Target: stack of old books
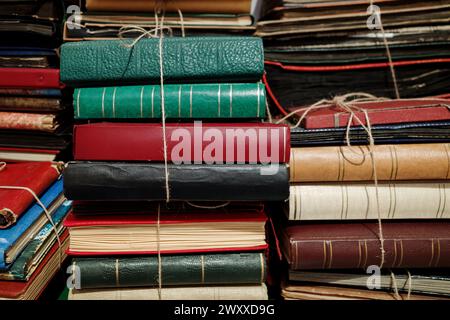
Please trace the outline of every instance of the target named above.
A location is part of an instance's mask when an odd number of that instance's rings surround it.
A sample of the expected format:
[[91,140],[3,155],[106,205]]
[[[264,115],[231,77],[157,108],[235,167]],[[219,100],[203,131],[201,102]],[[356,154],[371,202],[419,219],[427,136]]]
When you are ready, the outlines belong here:
[[[34,162],[32,163],[8,164],[0,164],[0,299],[36,299],[40,297],[62,265],[66,256],[65,252],[68,244],[68,234],[62,222],[70,209],[70,202],[66,200],[63,194],[63,185],[61,177],[61,164],[46,162]],[[38,196],[39,202],[34,196]]]
[[[283,286],[282,295],[288,299],[435,299],[450,295],[450,274],[444,268],[450,267],[450,191],[448,181],[450,177],[450,147],[447,127],[445,137],[439,135],[446,130],[441,128],[442,120],[449,120],[448,101],[440,99],[418,100],[387,100],[380,102],[352,103],[354,107],[361,108],[351,120],[349,114],[335,106],[311,111],[305,118],[300,129],[293,129],[292,153],[290,167],[290,197],[286,212],[289,222],[281,222],[280,235],[284,254],[289,264],[289,275]],[[370,147],[368,140],[369,131],[377,144]],[[368,130],[361,128],[361,124],[367,126],[368,118],[373,126]],[[348,137],[351,147],[345,142]],[[350,128],[346,134],[346,125]]]
[[70,140],[70,132],[68,128],[66,108],[59,79],[59,59],[57,55],[58,48],[61,43],[61,25],[63,14],[62,2],[54,1],[1,1],[0,6],[0,33],[2,40],[0,47],[0,161],[51,161],[62,158]]
[[[229,35],[233,34],[250,35],[254,33],[256,28],[256,20],[260,11],[261,1],[251,0],[199,0],[195,1],[173,0],[169,1],[151,0],[124,1],[119,0],[85,0],[84,4],[83,13],[79,12],[66,22],[64,28],[64,41],[71,41],[116,39],[117,37],[132,38],[139,36],[138,30],[151,30],[161,22],[166,26],[171,28],[171,34],[179,36],[186,34],[191,35]],[[155,10],[164,13],[164,17],[155,17]]]
[[[267,0],[265,4],[264,17],[258,23],[256,34],[264,39],[267,78],[270,85],[282,105],[288,108],[292,106],[307,105],[323,99],[352,92],[366,92],[381,97],[397,98],[392,72],[392,68],[395,72],[396,82],[401,98],[412,98],[448,94],[450,61],[450,31],[448,17],[450,13],[450,1],[431,1],[415,0],[406,2],[401,0],[377,1],[363,1],[345,0],[335,1],[281,0],[277,1]],[[392,60],[392,67],[389,62],[389,54]]]
[[267,246],[265,239],[266,216],[261,201],[282,201],[289,197],[289,187],[287,167],[290,151],[288,126],[260,123],[266,115],[265,90],[260,80],[263,72],[263,55],[262,40],[250,37],[160,37],[151,39],[83,41],[63,44],[61,55],[61,76],[64,83],[75,87],[74,96],[75,119],[79,122],[74,131],[74,162],[68,163],[64,178],[65,195],[74,202],[73,212],[66,221],[70,234],[69,254],[73,256],[73,287],[69,293],[69,299],[267,299],[265,250]]

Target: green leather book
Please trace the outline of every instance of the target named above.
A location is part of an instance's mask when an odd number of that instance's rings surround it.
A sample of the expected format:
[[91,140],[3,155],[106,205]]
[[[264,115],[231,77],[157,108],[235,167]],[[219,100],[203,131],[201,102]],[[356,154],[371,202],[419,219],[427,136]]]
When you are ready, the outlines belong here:
[[[162,286],[185,285],[251,284],[259,284],[265,282],[266,272],[265,258],[263,253],[234,253],[228,254],[186,255],[161,255],[162,281]],[[80,289],[119,287],[141,287],[158,285],[158,260],[157,256],[121,257],[92,257],[74,258],[71,266],[79,268]]]
[[[166,117],[171,118],[265,118],[266,113],[265,102],[265,89],[263,83],[239,84],[241,83],[225,84],[217,84],[165,85],[164,90]],[[75,119],[145,118],[161,118],[161,93],[159,85],[146,85],[144,86],[132,86],[85,88],[76,89],[74,93]]]
[[[219,82],[255,82],[261,79],[264,69],[264,60],[262,39],[255,37],[168,37],[163,39],[162,47],[163,67],[163,74],[165,83]],[[63,44],[61,48],[61,56],[60,73],[61,81],[67,84],[80,85],[114,83],[121,85],[125,83],[160,84],[160,67],[159,50],[160,42],[158,38],[145,38],[137,42],[133,47],[129,46],[134,40],[111,40],[83,41]]]

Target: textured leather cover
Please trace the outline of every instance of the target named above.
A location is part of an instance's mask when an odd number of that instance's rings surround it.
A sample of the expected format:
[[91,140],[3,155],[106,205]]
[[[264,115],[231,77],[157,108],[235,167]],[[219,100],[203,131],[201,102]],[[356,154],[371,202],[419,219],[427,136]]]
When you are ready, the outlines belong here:
[[[404,100],[392,100],[376,102],[355,103],[356,107],[366,110],[370,120],[370,125],[383,124],[418,122],[436,121],[445,120],[450,120],[450,100],[438,99],[406,99]],[[347,127],[350,115],[335,107],[332,107],[323,109],[314,110],[306,115],[304,123],[304,127],[308,129],[328,128],[339,127]],[[356,112],[355,115],[365,126],[367,124],[365,116],[363,112]],[[350,126],[358,126],[361,124],[354,118]]]
[[[380,144],[424,143],[439,143],[450,142],[450,121],[442,122],[424,122],[386,125],[376,125],[372,127],[372,133],[375,143]],[[302,128],[291,129],[291,147],[310,146],[317,146],[346,145],[346,128],[338,128],[312,129],[306,130]],[[369,144],[367,133],[365,130],[359,127],[351,127],[349,137],[352,145],[365,145]]]
[[[380,243],[377,223],[338,223],[336,224],[311,224],[291,225],[283,230],[282,241],[283,250],[292,270],[321,269],[339,269],[366,268],[371,265],[379,265],[381,260]],[[431,221],[421,222],[391,222],[382,224],[384,238],[385,260],[383,267],[388,268],[442,268],[450,266],[450,223],[446,221],[435,222]]]
[[[7,186],[18,186],[30,188],[39,196],[57,179],[60,173],[55,164],[48,162],[43,162],[39,163],[8,164],[4,169],[0,171],[0,185]],[[33,196],[29,192],[22,190],[4,189],[0,188],[0,229],[8,227],[16,221],[35,200]]]
[[[66,231],[60,236],[62,246],[60,250],[58,242],[55,243],[28,281],[7,281],[9,280],[0,281],[0,298],[13,299],[37,299],[42,293],[50,281],[59,269],[59,264],[50,265],[50,261],[54,258],[61,252],[62,263],[67,256],[64,251],[64,249],[68,243],[68,232]],[[49,277],[43,277],[39,278],[41,274],[43,275],[47,272],[51,273]],[[59,262],[59,257],[57,258]]]
[[[2,272],[0,274],[0,280],[17,280],[26,281],[31,277],[34,271],[35,264],[39,264],[45,257],[48,251],[57,241],[52,224],[48,221],[27,245],[22,252],[10,266],[8,271]],[[65,201],[52,216],[53,221],[57,228],[60,236],[65,229],[60,227],[64,219],[68,213],[71,207],[71,201]]]
[[[210,81],[231,82],[235,80],[241,82],[256,82],[260,79],[264,70],[262,40],[255,37],[189,37],[183,38],[176,37],[163,39],[163,59],[164,79],[165,83],[175,82]],[[114,82],[122,85],[127,82],[154,83],[159,83],[160,79],[159,48],[159,39],[142,39],[132,48],[126,47],[134,40],[125,40],[85,41],[63,44],[61,48],[61,81],[70,84],[80,84],[87,85],[91,83],[109,83]]]
[[[357,184],[302,184],[290,186],[289,219],[294,220],[334,220],[377,219],[376,192],[374,182]],[[380,214],[383,219],[450,219],[450,183],[422,182],[420,183],[378,183]]]
[[[242,83],[224,84],[217,84],[170,85],[164,85],[165,114],[167,118],[265,118],[266,114],[265,97],[265,88],[262,83],[240,84]],[[133,86],[86,88],[75,89],[74,95],[75,119],[146,118],[161,118],[161,88],[157,85],[147,86]]]
[[[368,146],[349,147],[344,146],[340,147],[317,147],[295,148],[291,149],[290,170],[290,182],[367,181],[373,180],[373,165]],[[440,144],[415,144],[393,145],[376,145],[374,149],[375,166],[378,180],[443,180],[450,179],[450,143]]]
[[[256,123],[235,123],[231,124],[217,123],[201,123],[201,126],[190,123],[181,124],[169,123],[166,128],[168,162],[174,160],[172,153],[181,158],[179,149],[180,143],[191,146],[189,152],[186,147],[182,159],[190,163],[228,163],[269,163],[284,163],[289,161],[290,151],[290,145],[289,128],[285,125],[280,125]],[[164,161],[163,131],[161,124],[111,123],[100,123],[96,124],[77,125],[74,129],[74,160],[135,161]],[[208,133],[214,132],[216,138],[219,134],[223,139],[222,143],[211,144],[211,137],[207,137]],[[231,136],[226,132],[235,132],[236,136]],[[177,133],[183,133],[182,140]],[[215,148],[215,152],[210,151]]]
[[[227,254],[218,254],[161,256],[162,280],[162,286],[185,285],[208,285],[231,284],[259,284],[264,282],[266,273],[265,258],[262,253],[231,253]],[[110,257],[76,258],[72,259],[72,265],[80,268],[80,289],[119,287],[149,287],[158,285],[158,258],[154,256],[140,256],[138,257]]]
[[[0,238],[0,270],[5,270],[10,267],[6,263],[6,253],[16,242],[37,220],[44,212],[40,204],[34,203],[20,218],[15,225],[1,231]],[[40,198],[41,202],[47,207],[63,192],[63,184],[62,180],[57,180]],[[30,237],[34,237],[34,235],[29,235]]]
[[[234,200],[257,201],[272,201],[285,200],[289,195],[289,186],[287,169],[286,165],[280,165],[275,175],[267,175],[261,174],[261,169],[268,166],[258,165],[189,165],[183,164],[178,166],[169,164],[169,179],[170,197],[173,201],[177,200],[200,201],[205,200],[228,201]],[[87,162],[70,162],[65,170],[64,186],[66,198],[74,200],[166,200],[164,164]]]
[[20,111],[51,112],[62,110],[64,106],[62,104],[60,99],[51,98],[33,97],[16,97],[0,96],[0,110],[5,111]]
[[[251,0],[216,0],[212,1],[208,0],[196,0],[192,1],[178,0],[160,2],[160,5],[164,8],[166,12],[176,12],[180,10],[184,13],[250,13]],[[153,13],[158,4],[158,0],[134,0],[130,2],[124,2],[120,0],[86,0],[86,7],[88,11],[95,11],[112,12],[116,11],[121,12],[148,12]]]
[[0,68],[0,87],[28,88],[62,88],[59,80],[60,75],[59,69],[51,69],[29,68]]
[[0,112],[0,129],[28,130],[33,131],[45,131],[52,132],[56,130],[59,126],[58,121],[55,114],[35,113],[11,112]]

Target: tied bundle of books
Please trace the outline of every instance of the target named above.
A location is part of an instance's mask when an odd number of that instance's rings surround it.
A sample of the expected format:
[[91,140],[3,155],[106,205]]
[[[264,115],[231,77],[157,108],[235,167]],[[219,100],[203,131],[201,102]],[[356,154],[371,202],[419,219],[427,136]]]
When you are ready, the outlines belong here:
[[[243,35],[250,35],[254,33],[256,28],[256,21],[259,16],[261,0],[197,0],[193,1],[175,0],[168,1],[160,0],[139,0],[133,1],[109,0],[86,0],[81,12],[76,13],[66,21],[64,28],[64,40],[69,41],[114,39],[118,37],[135,38],[140,35],[135,28],[141,28],[148,31],[153,29],[163,21],[164,25],[171,28],[172,35],[180,36],[186,33],[190,35],[207,35],[211,36],[236,34]],[[163,19],[154,16],[155,8],[165,13]]]
[[[256,35],[261,36],[264,40],[267,77],[269,84],[283,106],[307,105],[323,99],[352,92],[367,92],[379,97],[397,98],[392,71],[396,74],[396,83],[402,98],[414,98],[447,94],[450,81],[449,73],[450,65],[450,33],[448,17],[450,12],[450,1],[431,1],[415,0],[406,2],[401,0],[356,1],[352,0],[330,1],[295,0],[266,0],[263,17],[258,23]],[[302,90],[291,90],[297,87]]]
[[[353,115],[339,106],[339,99],[335,99],[336,104],[322,105],[306,114],[300,110],[299,115],[304,115],[300,128],[293,129],[290,165],[290,198],[285,210],[288,221],[281,221],[279,227],[282,250],[289,265],[288,279],[283,286],[281,295],[287,299],[440,299],[450,297],[450,276],[446,268],[450,267],[450,194],[448,182],[450,178],[450,147],[448,137],[439,137],[441,122],[439,117],[448,118],[447,101],[440,99],[406,100],[389,100],[366,102],[345,102],[354,111]],[[369,143],[372,138],[376,144]]]
[[42,296],[63,263],[66,256],[65,252],[68,244],[68,233],[62,222],[70,210],[71,203],[64,198],[63,191],[63,184],[60,176],[62,167],[60,163],[42,162],[31,162],[15,164],[1,164],[0,171],[0,299],[36,299]]
[[63,10],[61,1],[0,1],[0,33],[2,40],[0,47],[0,161],[45,161],[62,160],[70,140],[70,132],[65,102],[59,78],[59,59],[57,54],[61,41],[61,33]]
[[73,95],[76,125],[74,132],[74,161],[67,165],[64,179],[65,195],[74,202],[73,212],[66,221],[70,234],[69,254],[73,256],[72,266],[75,277],[68,299],[267,299],[266,272],[265,211],[261,201],[282,201],[289,197],[289,182],[286,163],[290,155],[289,131],[288,126],[260,123],[266,116],[265,88],[260,81],[263,71],[263,48],[261,39],[249,37],[205,37],[169,37],[134,40],[103,40],[66,43],[62,46],[61,77],[66,84],[76,87]]

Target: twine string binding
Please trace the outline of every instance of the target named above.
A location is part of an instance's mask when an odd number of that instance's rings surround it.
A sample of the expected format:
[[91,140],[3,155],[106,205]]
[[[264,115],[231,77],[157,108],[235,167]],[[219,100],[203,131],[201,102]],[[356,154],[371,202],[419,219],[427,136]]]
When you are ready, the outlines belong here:
[[[382,21],[381,17],[381,13],[379,11],[375,11],[379,24],[382,33],[382,37],[385,48],[392,79],[394,87],[395,94],[397,99],[400,99],[400,93],[398,85],[397,78],[395,70],[389,45],[387,40],[386,35]],[[374,4],[373,0],[369,0],[370,5],[372,8]]]
[[191,206],[195,208],[204,209],[216,209],[223,208],[229,205],[230,203],[230,201],[225,202],[221,204],[219,204],[215,206],[211,206],[199,205],[189,201],[186,201],[184,202]]
[[[46,216],[48,221],[51,223],[53,231],[54,231],[58,243],[59,261],[59,267],[61,267],[62,263],[62,251],[61,253],[62,244],[57,228],[47,208],[33,190],[27,187],[19,186],[6,186],[0,185],[0,189],[15,190],[21,190],[26,191],[32,195],[36,202],[43,210]],[[0,171],[4,170],[7,166],[6,162],[0,162]]]
[[[355,92],[341,96],[337,96],[332,99],[333,100],[323,99],[308,107],[300,108],[291,112],[276,122],[279,123],[284,121],[300,113],[302,113],[298,120],[292,128],[297,128],[301,124],[303,120],[311,111],[335,106],[336,107],[344,112],[349,114],[349,118],[347,123],[345,136],[346,144],[350,151],[362,155],[366,156],[365,151],[352,147],[350,139],[350,129],[354,119],[359,124],[367,134],[369,139],[368,152],[371,160],[375,192],[378,227],[378,235],[380,243],[380,250],[381,254],[379,267],[382,268],[385,261],[385,254],[384,239],[381,215],[379,194],[378,179],[374,153],[375,144],[372,132],[372,129],[368,112],[366,109],[357,106],[353,103],[359,102],[380,101],[384,100],[384,98],[379,98],[367,93]],[[365,124],[363,122],[355,112],[359,112],[364,114]]]
[[[164,93],[164,69],[163,65],[164,61],[163,56],[163,46],[164,30],[168,31],[169,36],[173,36],[172,28],[164,25],[164,12],[161,8],[159,2],[155,8],[155,28],[147,30],[139,26],[133,25],[123,27],[119,30],[118,37],[123,38],[128,33],[140,33],[140,35],[129,44],[125,44],[126,47],[133,48],[142,38],[154,38],[159,37],[159,49],[160,85],[161,107],[161,112],[163,136],[164,160],[165,181],[166,201],[168,204],[170,201],[170,194],[167,145],[166,128],[165,98]],[[161,214],[160,204],[158,204],[157,223],[156,235],[157,245],[158,273],[158,299],[162,300],[162,262],[160,246],[160,212]],[[178,10],[180,18],[182,34],[183,38],[185,36],[184,21],[181,10]],[[159,21],[159,15],[162,10],[161,20]]]

